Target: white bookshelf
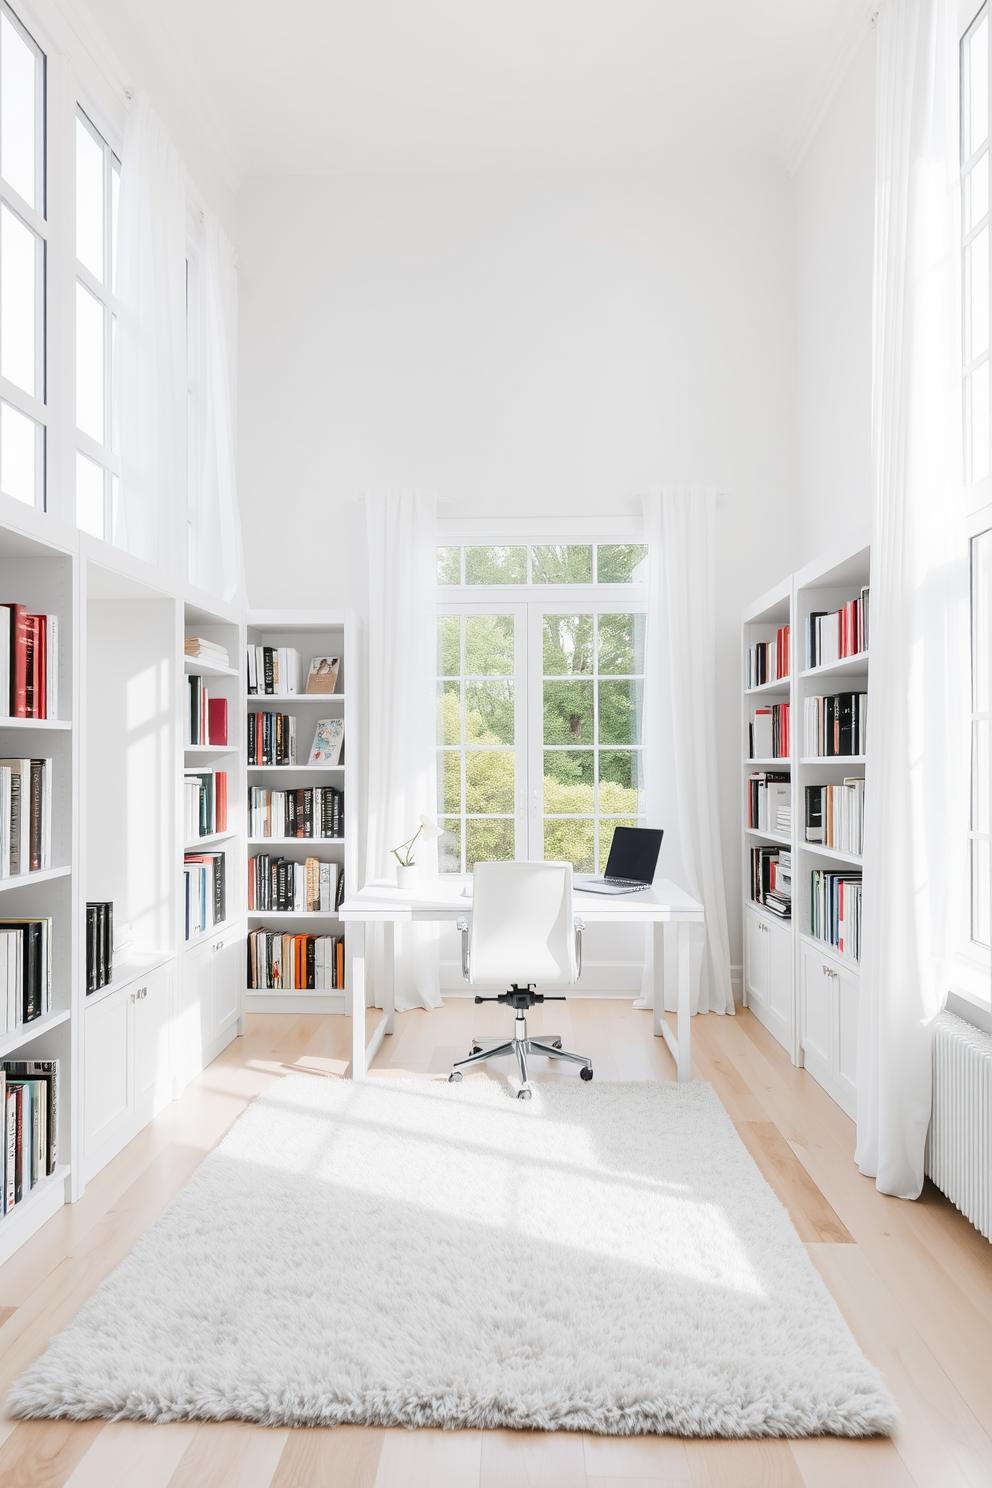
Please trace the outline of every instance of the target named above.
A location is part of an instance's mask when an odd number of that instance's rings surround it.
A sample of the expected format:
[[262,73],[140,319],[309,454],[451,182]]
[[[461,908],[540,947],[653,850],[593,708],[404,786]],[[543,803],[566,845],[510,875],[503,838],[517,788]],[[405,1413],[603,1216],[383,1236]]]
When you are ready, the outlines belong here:
[[[742,678],[746,684],[746,649],[757,641],[770,639],[779,625],[791,625],[791,676],[756,688],[742,687],[743,762],[742,777],[743,845],[744,1001],[790,1053],[794,1063],[803,1065],[849,1114],[855,1115],[859,966],[854,957],[811,934],[811,872],[816,869],[861,871],[864,857],[805,840],[805,787],[840,783],[848,776],[863,776],[867,755],[811,756],[804,753],[804,704],[809,696],[868,690],[869,653],[864,651],[825,666],[805,667],[807,618],[813,611],[832,611],[858,596],[870,579],[870,550],[864,534],[850,546],[811,563],[746,608],[742,625]],[[792,855],[792,919],[783,921],[750,900],[750,851],[762,843],[788,849]],[[761,832],[747,825],[747,779],[755,768],[787,771],[791,782],[792,833]],[[755,708],[771,702],[790,703],[790,751],[787,759],[750,759],[748,747],[748,724]]]
[[[311,656],[334,655],[341,660],[334,694],[278,693],[244,693],[243,712],[279,712],[295,717],[297,757],[305,762],[280,766],[247,763],[247,788],[290,789],[310,784],[334,786],[344,792],[344,833],[341,837],[281,838],[250,837],[245,859],[266,853],[302,863],[308,856],[335,863],[349,889],[359,886],[358,870],[357,763],[361,757],[361,667],[360,634],[352,611],[328,610],[250,610],[246,617],[246,644],[296,648],[303,658],[301,686],[305,687]],[[304,1013],[344,1013],[349,1005],[351,973],[346,943],[344,988],[329,990],[246,989],[245,1006],[250,1011],[290,1011]],[[343,934],[343,929],[336,912],[251,911],[247,913],[248,931],[270,927],[286,933]],[[342,718],[345,724],[342,763],[335,766],[306,764],[317,722],[324,718]]]

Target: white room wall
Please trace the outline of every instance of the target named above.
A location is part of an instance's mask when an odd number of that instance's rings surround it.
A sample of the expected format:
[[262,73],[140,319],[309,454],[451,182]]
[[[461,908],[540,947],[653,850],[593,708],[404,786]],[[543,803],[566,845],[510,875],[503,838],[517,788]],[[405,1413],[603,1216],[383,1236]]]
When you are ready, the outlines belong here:
[[797,440],[797,567],[843,540],[847,534],[870,521],[871,467],[871,309],[874,217],[875,77],[875,31],[869,30],[793,180],[796,230]]
[[[239,475],[250,599],[267,605],[344,604],[365,611],[364,489],[381,485],[435,488],[444,516],[596,514],[636,510],[636,494],[663,481],[713,483],[722,493],[719,531],[721,800],[731,874],[739,861],[739,616],[744,603],[789,570],[793,551],[791,413],[791,205],[785,172],[773,163],[657,174],[585,176],[435,176],[248,179],[239,194],[237,236],[240,259]],[[739,919],[739,883],[728,882],[732,914]]]

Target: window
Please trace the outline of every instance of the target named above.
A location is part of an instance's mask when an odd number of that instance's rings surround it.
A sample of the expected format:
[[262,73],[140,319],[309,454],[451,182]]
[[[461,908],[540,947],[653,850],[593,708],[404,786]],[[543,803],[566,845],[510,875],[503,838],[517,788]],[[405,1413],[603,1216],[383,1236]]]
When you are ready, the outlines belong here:
[[987,4],[979,12],[962,39],[960,55],[961,126],[962,278],[963,294],[963,392],[965,480],[969,485],[988,479],[990,448],[990,361],[989,88],[989,24]]
[[990,675],[992,671],[992,646],[989,641],[992,622],[992,529],[988,529],[971,539],[971,681],[972,685],[970,843],[970,932],[973,946],[988,953],[992,946],[992,835],[990,831],[990,787],[992,783],[992,756],[990,752]]
[[45,55],[6,5],[0,5],[0,488],[7,495],[36,508],[45,508],[47,412],[45,338],[46,268],[47,242],[45,159]]
[[468,872],[479,859],[565,859],[582,872],[604,867],[616,825],[644,823],[642,748],[644,601],[640,570],[646,551],[642,544],[578,544],[453,545],[438,549],[438,777],[441,871]]
[[116,248],[120,163],[105,139],[82,110],[77,110],[75,128],[76,365],[75,369],[76,477],[76,519],[78,527],[100,538],[112,539],[120,472],[113,392],[113,358],[117,311],[116,288]]

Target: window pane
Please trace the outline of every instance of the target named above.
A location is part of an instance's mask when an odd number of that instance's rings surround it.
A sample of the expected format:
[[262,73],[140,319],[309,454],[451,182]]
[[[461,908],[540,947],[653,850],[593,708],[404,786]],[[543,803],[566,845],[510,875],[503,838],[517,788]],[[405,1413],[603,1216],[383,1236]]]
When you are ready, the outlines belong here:
[[465,618],[465,670],[467,676],[508,676],[514,673],[514,617],[510,615],[472,615]]
[[488,749],[484,750],[467,750],[465,754],[466,811],[473,814],[492,813],[513,813],[515,804],[515,757],[511,750]]
[[35,211],[42,212],[42,141],[41,118],[42,83],[42,55],[4,13],[0,22],[0,169],[5,180]]
[[105,538],[104,489],[104,472],[102,468],[82,454],[77,451],[76,464],[76,523],[79,528],[99,538]]
[[117,238],[120,180],[120,162],[114,157],[112,161],[111,180],[111,235],[110,246],[111,268],[111,285],[113,294],[117,294]]
[[967,38],[965,44],[966,55],[965,68],[967,91],[967,103],[964,113],[965,138],[964,153],[966,160],[975,152],[986,138],[988,133],[988,17],[984,17]]
[[632,675],[643,675],[645,616],[641,614],[609,614],[599,616],[598,629],[599,655],[599,672],[607,674]]
[[597,583],[629,583],[633,581],[640,581],[641,575],[635,572],[648,554],[645,544],[610,544],[597,546]]
[[439,617],[437,624],[438,646],[438,673],[442,676],[458,676],[461,670],[460,651],[460,619],[456,615]]
[[598,684],[599,702],[599,744],[639,744],[641,739],[642,683],[638,681],[605,681]]
[[439,585],[458,585],[461,581],[460,571],[461,559],[461,548],[449,547],[437,547],[437,581]]
[[102,445],[104,440],[104,308],[77,280],[76,293],[77,318],[76,327],[76,422],[79,429]]
[[515,826],[513,820],[501,819],[472,819],[465,822],[466,848],[466,870],[471,871],[476,861],[512,861],[515,857]]
[[970,362],[982,355],[989,347],[989,228],[987,224],[965,250],[965,268],[969,310],[967,320],[968,342],[966,349],[966,360]]
[[593,685],[591,681],[578,682],[561,680],[544,682],[544,743],[575,745],[593,743]]
[[544,811],[549,814],[593,814],[595,808],[594,755],[592,750],[552,750],[544,752]]
[[602,814],[637,813],[643,811],[642,758],[640,751],[604,751],[599,755],[599,809]]
[[599,834],[599,872],[605,871],[614,834],[616,827],[621,826],[635,827],[644,825],[643,818],[639,820],[634,818],[618,819],[607,819],[601,819]]
[[971,581],[973,704],[974,712],[989,711],[990,667],[992,663],[990,652],[990,627],[992,623],[992,528],[971,541],[972,576]]
[[988,212],[989,174],[989,157],[987,151],[968,173],[965,180],[965,231],[970,232],[973,228]]
[[545,673],[549,675],[560,675],[591,674],[593,670],[593,617],[589,615],[552,615],[543,616],[543,664]]
[[77,113],[76,124],[76,253],[79,260],[100,282],[104,282],[105,255],[104,234],[105,213],[104,202],[104,149],[84,120]]
[[972,842],[972,939],[982,945],[988,946],[992,941],[992,931],[990,899],[992,892],[992,843],[986,840]]
[[0,283],[3,289],[0,304],[0,365],[3,375],[32,396],[41,397],[40,375],[41,369],[40,345],[42,262],[42,243],[36,234],[12,211],[5,205],[0,208]]
[[461,707],[460,686],[458,682],[448,681],[438,685],[438,705],[437,740],[438,744],[455,745],[461,743]]
[[534,583],[592,583],[592,546],[546,545],[532,547],[532,575]]
[[592,820],[561,818],[545,819],[544,828],[544,861],[562,861],[571,862],[576,870],[582,872],[593,872],[595,827]]
[[444,872],[461,873],[461,827],[458,818],[444,820],[440,824],[443,830],[438,842],[439,871]]
[[438,784],[439,800],[439,810],[440,814],[460,813],[462,809],[461,788],[461,752],[454,750],[446,750],[441,753]]
[[514,685],[509,679],[489,682],[470,682],[466,684],[466,703],[465,736],[467,741],[490,744],[513,744],[515,740]]
[[466,547],[465,552],[465,580],[467,584],[527,584],[527,560],[525,547],[486,546],[482,547]]
[[970,478],[974,482],[984,479],[989,472],[990,426],[990,377],[989,364],[987,360],[973,371],[966,384],[966,404],[969,427]]
[[989,737],[990,723],[988,719],[974,721],[972,728],[972,775],[971,826],[974,831],[986,834],[990,832],[989,800],[990,772]]
[[41,426],[4,401],[0,406],[0,487],[3,493],[28,505],[43,506],[44,432]]

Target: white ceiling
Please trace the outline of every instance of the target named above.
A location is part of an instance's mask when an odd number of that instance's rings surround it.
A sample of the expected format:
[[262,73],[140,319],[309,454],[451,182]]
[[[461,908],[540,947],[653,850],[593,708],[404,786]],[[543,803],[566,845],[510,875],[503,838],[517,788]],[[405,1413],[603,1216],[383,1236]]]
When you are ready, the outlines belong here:
[[851,0],[280,0],[90,0],[90,10],[112,41],[124,5],[128,24],[142,28],[174,84],[209,124],[238,175],[400,171],[642,168],[716,155],[780,155],[787,123]]

